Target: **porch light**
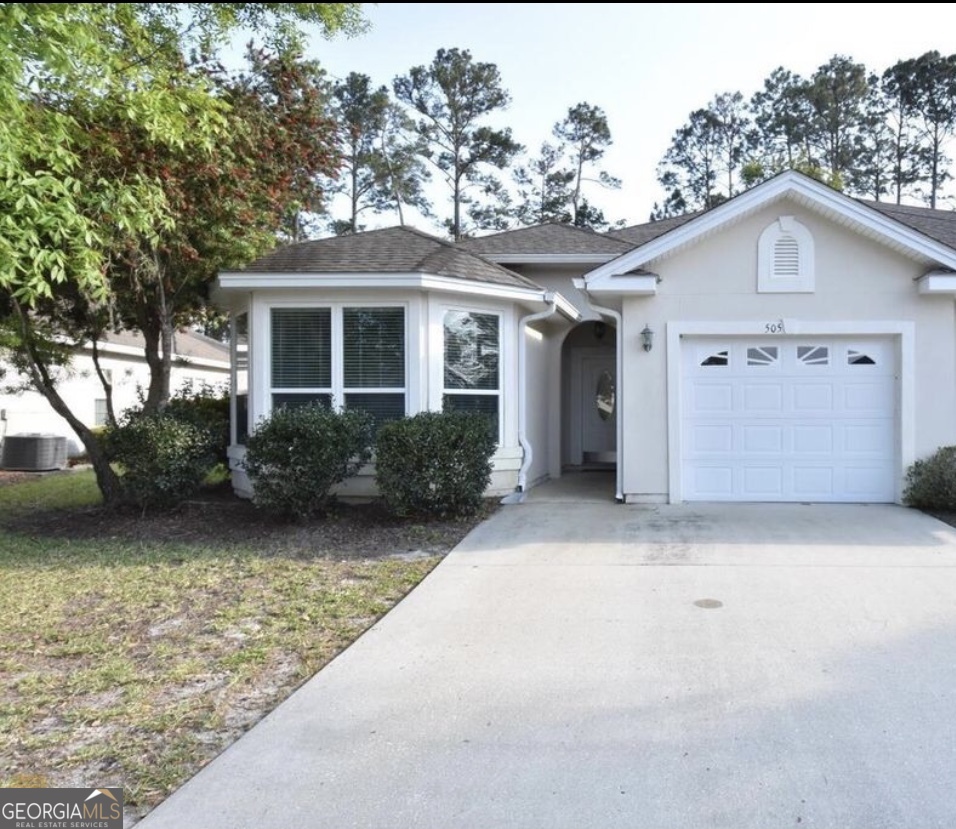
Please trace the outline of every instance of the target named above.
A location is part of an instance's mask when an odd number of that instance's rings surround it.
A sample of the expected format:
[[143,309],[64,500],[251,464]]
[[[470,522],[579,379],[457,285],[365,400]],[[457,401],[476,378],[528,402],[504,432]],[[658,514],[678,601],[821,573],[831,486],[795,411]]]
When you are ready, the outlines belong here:
[[643,349],[646,353],[652,351],[654,332],[646,324],[644,328],[640,333]]

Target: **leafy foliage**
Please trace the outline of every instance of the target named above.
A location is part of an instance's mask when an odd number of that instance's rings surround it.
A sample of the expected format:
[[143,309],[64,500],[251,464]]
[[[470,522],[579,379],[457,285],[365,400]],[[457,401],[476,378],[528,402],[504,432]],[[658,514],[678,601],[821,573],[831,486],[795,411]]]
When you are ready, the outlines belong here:
[[215,439],[207,428],[166,413],[145,414],[140,411],[131,411],[116,425],[105,430],[104,439],[110,458],[124,467],[121,484],[125,499],[143,508],[170,508],[191,497],[199,488],[206,474],[217,461]]
[[254,486],[254,503],[272,514],[303,521],[324,511],[332,499],[331,490],[335,485],[356,474],[371,456],[372,420],[364,411],[350,410],[338,412],[316,405],[294,407],[280,407],[258,425],[246,441],[247,453],[243,463]]
[[489,429],[487,417],[479,414],[456,412],[426,412],[386,424],[379,431],[376,447],[376,476],[379,492],[389,510],[399,516],[419,515],[437,517],[475,514],[480,507],[484,493],[489,483],[492,469],[491,459],[496,447],[496,439]]
[[383,86],[373,90],[369,76],[354,72],[333,86],[333,112],[339,124],[339,146],[342,162],[339,178],[330,183],[329,192],[343,192],[349,199],[349,218],[332,221],[332,228],[337,235],[357,232],[363,228],[359,223],[360,215],[367,211],[378,214],[393,210],[398,213],[400,224],[404,224],[404,205],[414,206],[424,215],[430,215],[430,203],[423,190],[423,185],[430,177],[422,156],[424,149],[421,139],[412,137],[413,123],[403,109],[391,100],[388,89]]
[[496,65],[474,61],[469,50],[439,49],[430,65],[413,67],[407,75],[394,78],[393,87],[396,97],[417,115],[416,130],[426,144],[425,157],[434,165],[451,192],[452,216],[446,223],[450,234],[457,242],[471,229],[489,229],[503,226],[508,214],[506,194],[493,171],[505,168],[522,147],[513,140],[510,128],[496,130],[482,122],[491,114],[510,105],[510,94],[502,88],[500,74]]
[[180,387],[172,396],[164,410],[166,414],[180,421],[194,425],[204,430],[208,435],[217,462],[227,463],[227,451],[230,433],[230,396],[227,388],[215,387],[207,383],[196,384],[189,382]]
[[956,510],[956,446],[940,447],[936,452],[926,458],[917,461],[908,469],[903,497],[905,503],[916,508],[946,510]]

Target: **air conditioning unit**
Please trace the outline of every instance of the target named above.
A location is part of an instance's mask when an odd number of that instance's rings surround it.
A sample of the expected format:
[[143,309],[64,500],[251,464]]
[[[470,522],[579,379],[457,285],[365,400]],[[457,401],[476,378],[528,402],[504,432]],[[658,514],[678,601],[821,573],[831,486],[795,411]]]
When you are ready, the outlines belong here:
[[45,471],[65,468],[67,464],[67,438],[51,434],[19,434],[5,436],[0,455],[0,468],[7,470],[30,471]]

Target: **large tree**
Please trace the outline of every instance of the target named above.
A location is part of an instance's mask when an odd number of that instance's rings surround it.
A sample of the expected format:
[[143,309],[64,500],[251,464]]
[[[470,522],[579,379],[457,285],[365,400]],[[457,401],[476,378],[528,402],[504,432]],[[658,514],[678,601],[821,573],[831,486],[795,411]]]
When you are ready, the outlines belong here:
[[918,144],[916,98],[916,59],[900,60],[885,70],[880,80],[880,92],[886,114],[886,123],[890,136],[889,164],[890,190],[897,204],[901,203],[903,195],[908,193],[921,177],[920,162],[921,156]]
[[691,113],[687,122],[674,133],[671,144],[658,168],[658,179],[667,194],[665,202],[666,212],[655,216],[661,218],[680,210],[708,209],[723,201],[725,197],[717,190],[717,179],[722,159],[722,149],[717,120],[713,112],[708,109],[698,109]]
[[514,168],[513,178],[518,188],[518,202],[515,213],[519,223],[529,225],[551,222],[570,223],[573,218],[568,206],[571,202],[571,185],[575,178],[575,172],[564,165],[564,152],[562,147],[545,142],[541,146],[538,156]]
[[763,175],[772,175],[785,169],[800,169],[810,162],[809,134],[810,110],[807,95],[807,82],[799,76],[782,67],[778,67],[766,78],[762,89],[751,98],[750,107],[757,133],[757,161],[762,169]]
[[368,75],[353,72],[333,87],[334,114],[339,125],[339,146],[342,159],[342,169],[330,183],[329,190],[346,195],[348,202],[348,215],[331,223],[336,234],[354,233],[362,229],[359,218],[366,212],[378,214],[393,210],[398,213],[400,224],[404,224],[404,205],[412,205],[428,216],[431,208],[422,188],[428,176],[421,155],[422,147],[418,141],[409,140],[410,122],[403,110],[392,101],[387,86],[374,88]]
[[950,160],[945,152],[946,145],[956,130],[956,55],[945,57],[935,50],[926,53],[915,60],[912,67],[912,85],[913,107],[918,120],[925,182],[928,186],[923,196],[930,207],[935,208],[941,187],[950,177],[948,170]]
[[417,130],[426,143],[426,156],[438,171],[450,190],[451,216],[445,223],[452,238],[458,240],[471,230],[498,227],[506,217],[508,207],[501,184],[494,171],[506,168],[522,147],[513,140],[510,128],[495,129],[487,124],[488,116],[509,106],[511,95],[502,87],[499,69],[493,64],[474,61],[469,50],[438,49],[432,64],[413,67],[408,74],[395,78],[393,86],[396,97],[417,115]]
[[595,223],[606,224],[602,213],[589,205],[587,210],[581,210],[585,202],[583,191],[585,183],[596,183],[605,188],[619,189],[622,181],[603,170],[591,170],[601,160],[612,141],[606,115],[600,107],[583,102],[570,108],[564,119],[554,125],[553,135],[560,140],[569,155],[573,177],[570,187],[570,201],[572,222],[578,226],[590,226]]
[[[209,4],[5,4],[0,7],[0,98],[6,115],[0,122],[0,158],[6,185],[0,196],[5,231],[0,236],[0,318],[15,361],[85,444],[107,503],[118,499],[121,489],[97,439],[71,411],[57,390],[57,368],[67,357],[62,340],[98,342],[108,330],[125,326],[143,332],[152,376],[146,405],[160,408],[168,397],[172,330],[199,310],[215,270],[259,253],[301,204],[299,183],[315,178],[301,159],[302,123],[310,131],[328,121],[295,88],[293,64],[261,60],[244,79],[226,84],[209,66],[217,46],[238,28],[252,27],[276,47],[294,45],[298,24],[319,23],[328,32],[360,25],[356,4]],[[331,129],[318,129],[322,172],[329,172]],[[192,50],[206,58],[198,63],[186,59]],[[286,118],[290,102],[304,107]]]

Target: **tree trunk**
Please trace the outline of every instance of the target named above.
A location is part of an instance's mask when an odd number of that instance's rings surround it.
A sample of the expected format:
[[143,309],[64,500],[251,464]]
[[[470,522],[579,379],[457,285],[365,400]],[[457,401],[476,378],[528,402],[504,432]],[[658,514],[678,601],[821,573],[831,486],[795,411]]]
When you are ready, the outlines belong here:
[[115,413],[113,403],[113,385],[107,378],[101,367],[100,363],[97,337],[94,335],[91,341],[92,349],[92,358],[95,370],[104,390],[106,402],[107,414],[107,420],[110,425],[115,425],[116,421]]
[[96,480],[106,506],[113,507],[124,503],[123,489],[118,475],[114,472],[104,449],[96,435],[78,419],[57,391],[48,367],[41,360],[35,344],[27,312],[14,300],[14,307],[19,318],[22,338],[22,351],[28,360],[31,379],[36,390],[42,394],[56,412],[65,419],[83,444],[94,470]]

